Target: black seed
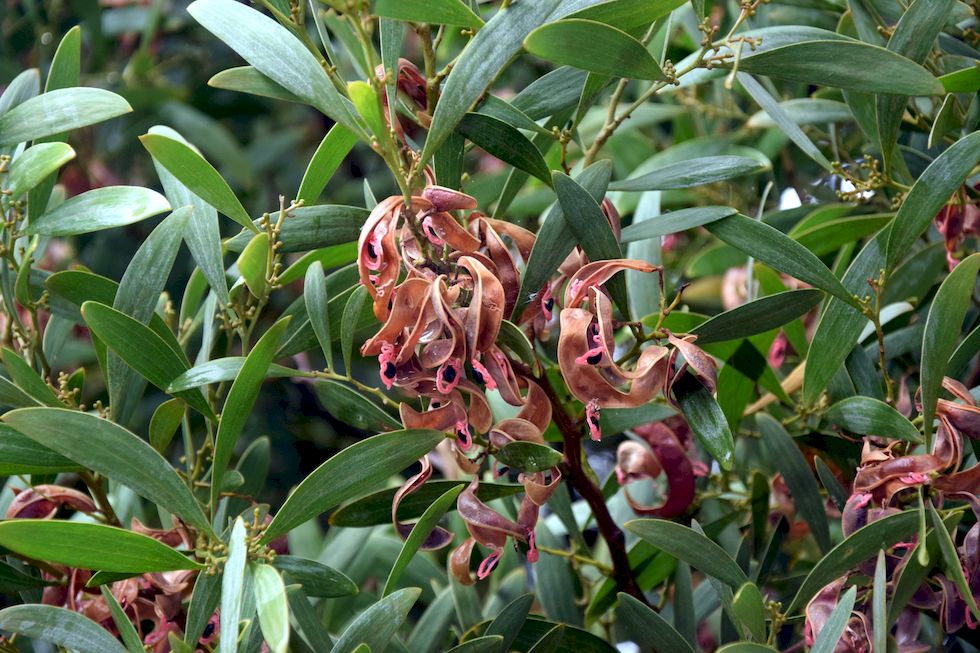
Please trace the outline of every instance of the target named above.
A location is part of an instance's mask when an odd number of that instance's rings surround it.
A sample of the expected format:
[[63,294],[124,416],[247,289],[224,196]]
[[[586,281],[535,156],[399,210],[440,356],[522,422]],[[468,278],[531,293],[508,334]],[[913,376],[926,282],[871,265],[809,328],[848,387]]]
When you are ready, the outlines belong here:
[[554,305],[554,298],[550,298],[545,302],[545,306],[546,310],[550,311],[553,309]]
[[202,634],[202,638],[206,638],[210,636],[214,631],[215,625],[213,622],[209,622],[206,626]]
[[602,355],[601,351],[591,355],[586,358],[586,361],[591,365],[595,365],[599,363],[602,359]]
[[387,304],[387,307],[389,311],[392,309],[393,305],[393,299],[394,298],[390,297]]
[[377,254],[374,245],[370,241],[367,245],[367,249],[368,253],[371,258],[376,258]]
[[443,373],[443,380],[448,383],[452,383],[456,379],[457,375],[456,369],[451,366],[447,366]]
[[386,378],[394,378],[396,373],[396,367],[392,362],[388,361],[385,366],[383,374]]
[[597,426],[599,424],[596,420],[596,416],[592,414],[587,414],[586,418],[588,423],[593,426]]
[[482,374],[478,369],[474,368],[473,371],[473,376],[475,381],[480,384],[485,384],[485,380]]

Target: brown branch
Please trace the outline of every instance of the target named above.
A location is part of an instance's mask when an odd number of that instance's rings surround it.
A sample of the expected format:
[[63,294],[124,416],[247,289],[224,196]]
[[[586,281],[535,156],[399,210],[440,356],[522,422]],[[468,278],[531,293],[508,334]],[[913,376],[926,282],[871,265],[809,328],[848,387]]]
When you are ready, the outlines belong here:
[[553,420],[563,436],[564,448],[564,457],[560,467],[563,475],[571,485],[589,505],[594,516],[600,535],[607,544],[613,565],[613,575],[618,591],[624,592],[649,606],[637,583],[629,562],[623,533],[612,518],[600,489],[586,473],[582,456],[582,429],[572,421],[546,375],[534,377],[526,366],[518,363],[513,366],[526,376],[535,378],[548,397],[552,405]]

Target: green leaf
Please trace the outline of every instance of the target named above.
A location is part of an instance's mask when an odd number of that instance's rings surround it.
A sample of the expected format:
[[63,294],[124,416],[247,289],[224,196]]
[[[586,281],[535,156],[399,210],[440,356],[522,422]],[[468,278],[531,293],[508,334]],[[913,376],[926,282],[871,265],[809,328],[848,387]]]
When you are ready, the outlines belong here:
[[525,441],[514,441],[509,443],[495,453],[494,457],[503,464],[510,468],[529,473],[533,473],[550,469],[558,465],[563,455],[549,446]]
[[856,301],[829,269],[811,252],[781,232],[768,225],[745,216],[737,214],[706,225],[706,229],[721,240],[781,272],[786,273],[842,299],[851,305]]
[[[831,123],[848,122],[853,122],[854,118],[845,102],[826,99],[805,97],[778,102],[778,113],[781,118],[780,122],[785,120],[797,125],[823,125]],[[780,124],[763,109],[755,114],[746,122],[746,126],[759,129],[779,128]]]
[[[369,214],[369,210],[359,207],[336,205],[316,205],[291,210],[283,224],[279,237],[280,247],[279,251],[283,253],[304,252],[317,248],[354,241],[358,239],[360,229]],[[229,251],[242,251],[254,237],[252,233],[243,232],[225,242]],[[278,221],[279,211],[270,214],[270,220],[274,223]]]
[[385,139],[388,133],[378,96],[373,87],[365,81],[356,81],[348,82],[347,87],[348,94],[359,115],[364,119],[373,134],[381,141]]
[[783,477],[792,495],[794,503],[801,516],[808,524],[821,550],[826,553],[832,547],[824,503],[815,478],[805,458],[793,439],[780,423],[766,413],[760,413],[756,419],[764,445],[768,453],[767,459],[772,461]]
[[717,182],[745,175],[759,173],[771,170],[771,165],[766,165],[753,158],[741,156],[707,156],[669,164],[645,174],[622,181],[610,183],[609,191],[641,191],[683,189]]
[[[202,386],[229,381],[236,379],[246,360],[246,357],[226,357],[205,362],[190,369],[174,379],[165,390],[169,393],[174,394]],[[271,364],[264,378],[282,378],[310,376],[311,374],[276,364]]]
[[[330,516],[329,522],[332,526],[349,527],[363,527],[387,524],[391,522],[391,507],[393,498],[397,488],[388,488],[362,497],[340,508]],[[406,496],[399,506],[399,519],[414,519],[423,514],[424,510],[443,494],[453,487],[466,485],[465,481],[440,480],[427,482],[415,492]],[[481,482],[476,495],[484,502],[507,496],[511,496],[523,490],[523,485]]]
[[759,334],[784,325],[803,315],[819,303],[823,296],[823,292],[815,289],[802,289],[782,292],[762,297],[715,316],[695,327],[691,332],[698,336],[698,345],[743,338]]
[[888,548],[899,542],[908,538],[918,528],[918,515],[914,510],[889,515],[870,523],[855,532],[835,547],[817,563],[809,573],[784,614],[788,615],[803,607],[820,589],[846,572],[875,556],[879,550]]
[[734,440],[724,414],[714,397],[698,380],[688,374],[675,382],[672,389],[678,405],[680,409],[698,440],[711,456],[717,460],[723,469],[731,469],[734,463]]
[[399,579],[406,568],[430,534],[436,527],[440,519],[454,503],[464,486],[458,485],[449,489],[428,507],[412,528],[392,566],[382,592],[381,597],[389,596],[396,587]]
[[340,333],[342,356],[344,363],[344,368],[347,373],[351,374],[351,360],[353,344],[353,338],[360,318],[367,304],[368,292],[364,286],[358,285],[348,299],[343,310]]
[[482,636],[469,639],[465,642],[448,650],[447,653],[496,653],[503,650],[502,646],[504,637],[498,635]]
[[570,14],[569,18],[585,19],[605,23],[626,31],[636,28],[649,26],[658,19],[665,16],[685,3],[685,0],[611,0],[604,2],[593,3],[588,7]]
[[917,443],[922,443],[922,438],[918,429],[904,416],[888,404],[873,398],[861,396],[847,398],[832,405],[823,416],[831,423],[835,424],[853,433],[863,435],[874,435]]
[[495,118],[517,129],[532,132],[537,136],[547,138],[546,146],[555,141],[554,134],[538,124],[526,114],[515,107],[511,103],[489,93],[476,109],[477,113]]
[[254,297],[264,297],[268,283],[266,276],[269,263],[270,250],[268,233],[262,232],[250,240],[237,259],[237,268],[249,291]]
[[281,319],[266,331],[249,353],[238,375],[232,385],[222,411],[216,435],[212,467],[211,490],[211,505],[216,509],[223,475],[234,450],[237,441],[247,421],[269,367],[273,360],[290,320],[289,316]]
[[511,105],[533,120],[537,120],[548,117],[575,106],[579,102],[588,73],[568,66],[564,66],[556,69],[534,80],[511,99]]
[[149,426],[149,441],[152,447],[162,454],[168,446],[180,425],[184,414],[185,402],[180,399],[171,399],[160,404],[152,415]]
[[37,576],[27,574],[11,564],[5,563],[0,563],[0,591],[6,594],[11,594],[36,588],[56,584],[52,581],[47,581]]
[[41,445],[5,424],[0,424],[0,475],[7,476],[26,474],[54,474],[66,471],[74,471],[80,468],[78,464],[48,448]]
[[31,68],[16,75],[0,96],[0,116],[29,99],[38,95],[40,91],[40,75],[37,68]]
[[291,615],[300,629],[306,641],[309,642],[314,651],[329,651],[333,646],[333,642],[322,623],[320,615],[315,612],[305,593],[298,586],[288,586],[287,593]]
[[397,119],[397,88],[399,60],[404,44],[406,26],[387,18],[380,18],[379,23],[379,36],[382,66],[385,73],[384,93],[387,104],[389,124],[394,124]]
[[657,62],[642,43],[623,31],[604,23],[578,18],[570,18],[539,26],[524,39],[524,47],[529,53],[561,65],[567,65],[603,75],[648,80],[665,80],[663,72]]
[[106,90],[94,88],[70,88],[55,90],[27,99],[0,116],[0,146],[10,146],[97,123],[132,111],[131,107],[122,97]]
[[704,225],[734,214],[736,210],[729,207],[711,206],[682,209],[659,215],[624,227],[621,234],[620,242],[624,244],[646,240],[684,231]]
[[832,171],[832,165],[819,149],[797,124],[783,109],[779,102],[757,81],[752,77],[744,73],[738,73],[737,78],[744,88],[768,115],[784,134],[788,137],[807,155],[826,170]]
[[931,523],[938,540],[944,563],[944,569],[956,586],[961,597],[967,604],[974,617],[980,620],[980,612],[974,592],[965,576],[958,552],[948,530],[932,502],[927,500],[927,509]]
[[942,382],[950,359],[955,349],[966,314],[972,303],[972,296],[980,264],[980,253],[975,253],[961,261],[946,278],[940,286],[929,310],[923,334],[920,374],[920,387],[924,430],[927,441],[931,443],[932,426]]
[[353,114],[353,109],[332,84],[324,69],[310,51],[291,33],[272,19],[253,9],[234,0],[196,0],[186,9],[199,23],[234,50],[256,69],[277,84],[339,123],[356,133],[363,133]]
[[420,160],[424,165],[435,153],[465,115],[507,64],[522,48],[524,39],[534,28],[543,23],[560,4],[561,0],[539,0],[534,2],[512,4],[496,12],[491,20],[481,29],[465,48],[442,85],[441,99],[436,107]]
[[320,402],[329,413],[341,422],[362,430],[378,432],[396,430],[401,428],[401,424],[381,408],[357,391],[341,382],[330,379],[316,381],[313,388]]
[[143,653],[144,649],[142,642],[134,626],[110,590],[106,585],[101,585],[100,590],[104,600],[108,607],[115,625],[129,653]]
[[38,519],[16,519],[0,522],[0,545],[23,556],[78,568],[116,572],[141,573],[199,569],[201,565],[180,552],[150,537],[115,527],[91,523]]
[[704,535],[690,528],[674,522],[656,519],[637,519],[626,523],[626,528],[647,542],[708,575],[735,588],[740,587],[749,580],[743,571],[724,549]]
[[[263,535],[263,541],[268,542],[311,518],[323,513],[350,499],[363,494],[392,475],[403,470],[423,455],[433,449],[446,436],[443,432],[428,430],[401,430],[374,436],[361,441],[341,451],[322,464],[301,482],[299,486],[291,493]],[[349,470],[357,470],[357,474],[348,474]]]
[[296,197],[297,201],[302,200],[308,205],[315,204],[326,185],[358,140],[357,135],[340,124],[335,124],[326,134],[310,160],[303,177]]
[[259,233],[251,218],[227,183],[213,166],[197,152],[185,143],[159,133],[150,133],[140,136],[140,141],[154,159],[159,163],[189,190],[222,213],[245,227]]
[[342,573],[328,566],[316,561],[290,555],[278,555],[273,561],[272,565],[284,573],[288,582],[302,585],[304,593],[308,596],[330,598],[353,595],[358,593],[358,587],[351,579]]
[[357,244],[352,242],[315,249],[302,256],[279,275],[279,282],[284,285],[288,284],[303,278],[308,267],[315,261],[319,261],[324,269],[328,269],[346,265],[355,261],[357,257]]
[[252,66],[242,66],[227,69],[216,74],[208,80],[208,85],[212,87],[222,89],[246,93],[279,100],[303,104],[303,100],[267,77]]
[[32,189],[66,163],[75,158],[75,151],[66,143],[55,142],[38,144],[27,149],[18,156],[11,165],[5,183],[5,190],[10,192],[11,197],[16,198]]
[[46,605],[27,604],[13,606],[0,610],[0,629],[18,634],[23,637],[41,640],[82,653],[126,653],[126,649],[105,629],[80,613],[63,608]]
[[332,370],[332,352],[328,304],[329,298],[327,292],[324,271],[321,263],[317,260],[307,270],[305,277],[303,296],[310,322],[325,357],[327,370]]
[[331,653],[352,653],[361,644],[367,645],[370,650],[383,651],[405,619],[422,591],[416,588],[409,588],[397,591],[379,601],[362,612],[347,627],[332,649]]
[[880,47],[857,41],[831,40],[813,40],[796,43],[743,56],[739,61],[738,69],[748,73],[764,75],[786,81],[833,87],[867,93],[891,94],[913,96],[942,95],[944,91],[941,83],[923,67],[900,55]]
[[959,140],[934,159],[912,186],[894,219],[887,245],[887,264],[890,269],[906,254],[918,238],[929,226],[939,211],[980,161],[980,131],[975,131]]
[[243,591],[244,590],[246,565],[249,546],[244,522],[239,516],[234,522],[228,542],[228,555],[223,568],[220,602],[221,628],[221,637],[219,641],[219,653],[236,653],[239,634],[239,623],[242,617]]
[[460,134],[495,157],[508,164],[529,173],[548,184],[552,183],[550,170],[541,153],[518,129],[495,117],[479,113],[471,113],[464,114],[456,128]]
[[887,597],[886,580],[886,556],[884,551],[880,550],[877,557],[871,598],[872,606],[872,619],[873,627],[872,642],[873,650],[880,651],[887,651],[888,632],[892,629],[886,618],[886,601]]
[[[623,255],[620,245],[608,221],[599,204],[590,191],[562,172],[556,171],[552,174],[554,186],[565,221],[577,241],[591,261],[621,259]],[[606,283],[606,287],[624,315],[629,319],[629,312],[625,276],[619,272]]]
[[739,619],[749,630],[753,638],[759,641],[766,641],[766,608],[763,596],[755,583],[749,582],[742,585],[734,595],[732,605],[732,609]]
[[485,631],[483,636],[500,636],[502,640],[496,650],[503,651],[509,651],[514,641],[526,619],[534,601],[534,594],[525,594],[516,598],[501,609]]
[[839,601],[818,634],[811,649],[811,653],[832,653],[839,642],[849,620],[854,606],[857,587],[852,585]]
[[172,209],[165,197],[150,189],[128,186],[110,186],[91,190],[69,199],[29,224],[23,233],[27,235],[60,236],[72,236],[131,224]]
[[[90,301],[82,304],[82,312],[88,326],[124,363],[162,390],[166,390],[172,381],[188,370],[189,365],[169,347],[167,343],[146,326],[121,312],[102,304]],[[212,409],[198,390],[191,390],[178,395],[205,416],[213,417]],[[119,393],[132,392],[128,385],[119,389]]]
[[[25,408],[8,412],[1,418],[11,427],[32,440],[84,466],[128,487],[141,496],[180,517],[199,530],[211,532],[209,524],[196,500],[171,465],[145,441],[122,427],[95,415],[59,408]],[[132,461],[141,461],[135,466]]]
[[289,617],[289,611],[285,588],[279,573],[275,568],[267,564],[257,564],[252,566],[253,588],[257,613],[262,635],[271,653],[284,653],[288,650],[290,630]]
[[[164,190],[165,195],[172,206],[192,206],[193,215],[188,219],[184,229],[184,237],[195,261],[215,293],[220,304],[229,304],[227,283],[222,252],[217,210],[200,197],[192,192],[162,165],[154,159],[153,164]],[[149,129],[149,134],[160,134],[191,146],[179,133],[167,127],[154,126]]]
[[[512,317],[516,318],[520,316],[524,308],[541,289],[576,245],[576,238],[569,226],[560,203],[555,203],[547,213],[537,235],[521,279],[521,286],[517,302]],[[611,165],[609,161],[599,161],[582,171],[576,178],[578,185],[587,190],[595,203],[604,197],[611,173]],[[603,243],[608,243],[608,237],[603,239]]]
[[622,625],[629,638],[637,644],[642,650],[659,651],[677,653],[694,653],[693,647],[664,617],[632,596],[620,591],[618,595],[618,606],[616,610],[617,619]]
[[[804,373],[803,388],[803,400],[806,405],[814,405],[836,373],[844,364],[846,358],[856,343],[869,319],[850,304],[835,298],[831,298],[819,321],[810,346]],[[845,272],[842,281],[845,288],[859,296],[870,295],[866,279],[877,278],[884,265],[884,245],[888,237],[887,231],[883,231],[875,238],[866,244]]]
[[372,13],[379,16],[410,22],[452,25],[477,29],[483,26],[484,21],[461,0],[375,0]]
[[880,214],[849,217],[829,221],[813,228],[791,234],[796,241],[818,256],[823,256],[837,251],[841,246],[857,241],[886,227],[893,217],[891,214]]
[[64,407],[53,390],[29,364],[15,352],[3,346],[0,354],[4,366],[16,386],[28,395],[39,404],[54,407]]
[[974,93],[980,90],[980,66],[974,64],[973,67],[966,68],[943,75],[939,79],[946,92],[951,93]]

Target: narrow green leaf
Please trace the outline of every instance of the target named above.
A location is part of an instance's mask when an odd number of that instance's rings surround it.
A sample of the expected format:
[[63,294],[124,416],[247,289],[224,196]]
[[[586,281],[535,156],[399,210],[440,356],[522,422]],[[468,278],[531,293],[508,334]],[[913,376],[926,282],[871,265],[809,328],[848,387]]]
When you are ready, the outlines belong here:
[[104,121],[129,112],[133,109],[122,97],[106,90],[94,88],[69,88],[55,90],[27,99],[0,115],[0,146],[8,146],[66,132],[78,128]]
[[558,465],[562,458],[562,454],[548,446],[526,441],[512,441],[494,453],[494,457],[503,464],[510,468],[524,472],[533,473],[550,469]]
[[853,433],[863,435],[874,435],[917,443],[922,443],[922,438],[918,429],[904,416],[888,404],[870,397],[857,396],[847,398],[832,405],[824,415],[827,420]]
[[296,103],[304,103],[303,100],[267,77],[252,66],[241,66],[224,70],[211,77],[208,81],[209,86],[216,88],[251,94],[274,99]]
[[167,448],[180,425],[184,414],[185,402],[180,399],[171,399],[160,404],[152,415],[149,426],[149,442],[154,449],[162,454]]
[[311,159],[302,179],[297,195],[297,201],[302,200],[308,205],[315,204],[326,185],[358,140],[357,135],[352,132],[341,124],[335,124],[324,137]]
[[948,577],[952,579],[961,597],[966,602],[975,619],[980,619],[980,608],[977,603],[976,597],[968,581],[965,576],[958,552],[948,530],[932,502],[927,500],[926,506],[932,526],[937,536],[944,563],[944,568]]
[[228,556],[223,567],[220,603],[221,627],[221,636],[219,642],[219,653],[236,653],[239,634],[240,621],[242,617],[243,592],[245,584],[245,575],[248,550],[247,536],[244,523],[239,516],[234,522],[228,543]]
[[698,380],[688,374],[675,382],[672,389],[678,406],[698,440],[710,455],[725,469],[731,469],[734,463],[734,439],[724,414],[714,397]]
[[509,651],[514,641],[526,619],[534,601],[534,594],[525,594],[516,598],[501,609],[497,615],[484,632],[484,636],[499,636],[503,639],[496,650]]
[[[548,212],[538,232],[523,274],[517,304],[511,318],[519,317],[524,308],[541,289],[576,245],[576,238],[569,226],[560,203],[555,203]],[[611,164],[607,161],[599,161],[585,169],[574,180],[590,194],[594,202],[598,202],[604,197],[611,173]],[[602,242],[609,242],[606,237]]]
[[[618,259],[623,258],[622,249],[598,202],[587,189],[562,172],[556,171],[552,174],[554,186],[565,221],[577,241],[591,261]],[[606,284],[611,296],[625,316],[629,319],[629,311],[625,277],[620,273],[611,278]]]
[[[11,427],[32,440],[80,464],[128,487],[141,496],[180,517],[199,530],[210,532],[210,527],[198,503],[171,465],[145,441],[122,427],[95,415],[59,408],[25,408],[8,412],[1,418]],[[136,460],[140,461],[139,466],[132,463]]]
[[5,189],[10,192],[11,197],[16,198],[32,189],[66,163],[75,158],[75,151],[66,143],[55,142],[38,144],[27,149],[16,158],[11,165],[5,181]]
[[[291,210],[283,224],[279,237],[280,247],[279,251],[283,253],[304,252],[314,249],[358,240],[360,228],[368,217],[369,211],[361,207],[337,205],[316,205]],[[251,233],[243,231],[238,235],[226,241],[225,245],[231,251],[242,251],[255,236]],[[278,221],[279,211],[270,214],[270,220],[274,223]],[[261,225],[258,220],[254,225]]]
[[646,27],[668,14],[685,3],[686,0],[611,0],[603,2],[591,3],[588,7],[571,14],[568,18],[575,18],[586,19],[606,23],[627,31],[634,28]]
[[341,422],[362,430],[378,432],[396,430],[401,428],[401,424],[381,408],[356,390],[341,382],[330,379],[316,381],[313,388],[320,402],[329,413]]
[[782,292],[762,297],[715,316],[694,328],[691,332],[698,336],[698,345],[749,337],[784,325],[803,315],[819,303],[823,297],[823,292],[815,289],[802,289]]
[[0,629],[18,634],[23,637],[41,640],[82,653],[126,653],[126,649],[105,629],[80,613],[63,608],[46,605],[27,604],[13,606],[0,610]]
[[[169,393],[174,394],[202,386],[229,381],[236,379],[246,360],[246,357],[226,357],[205,362],[188,370],[173,380],[165,390]],[[264,378],[282,378],[310,376],[310,374],[302,371],[275,364],[271,364]]]
[[447,511],[454,502],[464,486],[457,486],[448,490],[428,507],[413,527],[408,537],[405,541],[390,571],[381,595],[383,597],[387,596],[393,592],[403,572]]
[[805,458],[794,441],[780,423],[766,413],[760,413],[757,418],[757,423],[768,454],[767,459],[772,461],[783,477],[792,495],[794,503],[801,516],[808,524],[821,550],[826,553],[832,546],[824,503],[815,478]]
[[626,523],[626,528],[647,542],[699,570],[735,588],[740,587],[749,580],[743,571],[724,549],[704,535],[690,528],[677,523],[664,520],[646,519],[637,519]]
[[813,160],[826,170],[831,171],[832,167],[829,161],[811,140],[796,123],[783,109],[778,101],[757,81],[750,75],[743,73],[738,73],[737,78],[744,88],[776,124],[782,132]]
[[942,283],[930,307],[923,335],[920,374],[920,387],[924,430],[927,442],[931,442],[932,424],[943,379],[951,356],[954,352],[967,311],[971,304],[973,291],[980,266],[980,253],[975,253],[960,262]]
[[621,621],[623,627],[630,638],[643,650],[678,653],[694,653],[693,647],[664,617],[632,596],[622,592],[618,596],[618,606],[616,610],[617,619]]
[[[299,486],[291,493],[263,535],[263,541],[267,542],[310,519],[331,509],[343,502],[363,494],[392,475],[403,470],[423,455],[433,449],[446,436],[443,432],[428,430],[401,430],[374,436],[361,441],[341,451],[322,464],[301,482]],[[357,475],[344,473],[353,469],[359,470]]]
[[484,21],[461,0],[375,0],[372,12],[379,16],[410,22],[441,24],[473,28],[477,29],[483,26]]
[[270,251],[268,233],[262,232],[250,240],[237,259],[237,268],[249,291],[254,297],[264,297],[266,290]]
[[117,572],[142,573],[202,568],[200,564],[165,544],[147,536],[115,527],[91,523],[38,519],[16,519],[0,522],[0,545],[23,556],[79,568]]
[[499,635],[483,636],[472,638],[448,650],[447,653],[495,653],[502,650],[503,637]]
[[347,83],[348,94],[359,115],[363,118],[373,134],[381,141],[385,139],[388,132],[384,118],[382,114],[381,105],[377,94],[372,86],[366,82],[358,80]]
[[528,649],[528,653],[557,653],[559,645],[564,637],[564,625],[558,624],[548,631]]
[[758,587],[755,583],[749,582],[742,585],[735,594],[733,598],[732,609],[739,619],[749,630],[753,638],[759,641],[766,641],[766,608],[764,598]]
[[[822,98],[814,98],[806,97],[787,100],[778,102],[779,113],[782,119],[797,125],[823,125],[831,123],[853,122],[854,118],[846,103]],[[763,109],[755,114],[746,122],[746,126],[759,129],[767,129],[779,127],[779,123]]]
[[771,170],[771,165],[766,165],[753,158],[741,156],[710,156],[696,158],[669,164],[645,174],[622,181],[610,183],[609,190],[617,191],[641,191],[683,189],[717,182],[737,177]]
[[333,365],[328,304],[329,298],[327,294],[324,271],[320,262],[316,260],[307,270],[305,277],[303,296],[312,327],[323,352],[328,370],[332,370]]
[[267,564],[256,564],[252,566],[253,588],[257,614],[263,638],[271,653],[284,653],[288,650],[290,630],[288,606],[285,587],[278,571],[273,567]]
[[895,217],[888,241],[886,261],[890,270],[909,251],[916,240],[930,225],[939,211],[980,161],[980,131],[975,131],[960,139],[932,161],[910,189]]
[[[526,114],[509,102],[489,93],[476,109],[477,113],[495,118],[517,129],[532,132],[537,136],[545,137],[552,142],[555,140],[554,134],[550,131],[539,125]],[[546,142],[546,146],[551,143]]]
[[187,610],[187,617],[184,638],[185,643],[197,645],[203,633],[219,604],[223,576],[221,572],[212,574],[200,573],[196,578]]
[[832,653],[839,642],[849,620],[854,606],[857,588],[852,586],[842,597],[817,635],[810,653]]
[[219,211],[248,229],[258,232],[251,218],[227,183],[209,162],[187,144],[159,133],[149,133],[140,137],[140,141],[153,158],[194,194],[198,196]]
[[352,653],[360,645],[366,645],[370,650],[383,651],[400,626],[405,620],[409,611],[422,591],[416,588],[409,588],[397,591],[379,601],[362,612],[347,627],[332,649],[331,653]]
[[980,90],[980,66],[974,64],[974,66],[955,71],[944,75],[939,78],[946,92],[951,93],[974,93]]
[[552,183],[550,170],[541,153],[518,129],[495,117],[481,113],[470,112],[463,116],[456,128],[460,134],[495,157],[508,164],[529,173],[548,184]]
[[498,10],[495,14],[467,45],[443,84],[441,99],[437,105],[421,156],[421,163],[425,164],[436,152],[458,123],[490,85],[499,73],[522,47],[525,37],[535,28],[547,20],[549,16],[560,4],[561,0],[539,0],[535,2],[517,3]]
[[106,585],[101,585],[100,589],[102,596],[108,607],[114,623],[129,653],[143,653],[144,649],[142,642],[132,623],[110,590]]
[[305,592],[296,585],[286,587],[291,615],[302,632],[305,639],[315,651],[328,651],[332,649],[333,642],[322,623],[321,616],[315,612]]
[[23,435],[6,424],[0,424],[0,475],[7,476],[26,474],[55,474],[66,471],[74,471],[79,469],[79,465],[67,458]]
[[682,209],[662,214],[630,225],[623,228],[620,240],[621,244],[632,243],[684,231],[701,226],[734,214],[736,210],[729,207],[712,206]]
[[7,347],[3,347],[0,351],[0,355],[4,366],[16,386],[32,398],[37,404],[53,407],[64,407],[51,387],[45,382],[34,368],[16,353]]
[[354,117],[351,105],[334,87],[324,69],[310,51],[292,34],[274,20],[253,9],[234,0],[197,0],[188,7],[188,12],[203,26],[234,50],[256,69],[277,84],[357,134],[362,132]]
[[308,596],[330,598],[353,595],[358,593],[358,587],[351,579],[342,573],[328,566],[316,561],[290,555],[278,555],[272,562],[273,566],[283,572],[288,582],[302,585],[304,593]]
[[348,299],[343,310],[340,332],[342,356],[344,363],[344,368],[347,374],[351,374],[351,360],[354,334],[360,318],[367,304],[368,292],[364,286],[358,285]]
[[389,124],[394,125],[397,118],[397,88],[399,60],[404,44],[406,26],[389,18],[380,18],[379,23],[379,36],[382,66],[385,73],[385,98],[387,103]]
[[534,55],[561,65],[568,65],[602,75],[648,80],[661,80],[665,77],[659,65],[643,44],[625,32],[608,24],[579,18],[569,18],[564,20],[549,23],[535,29],[524,40],[524,48]]
[[880,47],[856,41],[828,40],[815,40],[801,42],[757,52],[740,58],[738,70],[754,74],[766,75],[780,80],[833,87],[867,93],[891,94],[913,96],[941,95],[944,91],[940,82],[921,66],[900,55]]
[[27,235],[60,236],[72,236],[131,224],[172,209],[165,197],[150,189],[128,186],[111,186],[90,190],[67,200],[54,209],[44,214],[27,226],[23,233]]
[[888,548],[910,536],[918,528],[918,516],[915,511],[907,511],[886,516],[859,529],[835,547],[817,563],[807,576],[784,614],[791,614],[803,607],[820,589],[846,572],[876,555],[879,550]]
[[288,316],[277,322],[265,332],[249,353],[229,392],[223,408],[216,435],[212,467],[211,492],[211,505],[216,509],[223,475],[234,450],[237,441],[247,421],[269,367],[275,355],[290,320]]
[[706,225],[706,229],[725,242],[779,271],[786,273],[825,291],[853,305],[855,301],[849,292],[825,265],[807,249],[784,234],[770,226],[742,215],[736,214]]
[[877,557],[873,582],[872,599],[872,620],[873,626],[872,641],[873,651],[887,651],[888,632],[892,629],[886,618],[886,600],[887,596],[886,583],[887,572],[885,551],[880,550]]

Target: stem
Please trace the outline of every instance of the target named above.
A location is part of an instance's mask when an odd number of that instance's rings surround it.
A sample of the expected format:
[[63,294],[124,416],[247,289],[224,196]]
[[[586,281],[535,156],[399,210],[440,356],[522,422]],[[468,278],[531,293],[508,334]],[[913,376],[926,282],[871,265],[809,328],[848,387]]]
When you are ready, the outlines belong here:
[[99,509],[110,523],[117,526],[121,526],[121,522],[115,513],[107,496],[104,485],[104,479],[95,477],[90,471],[81,471],[79,476],[91,493]]
[[563,474],[570,484],[589,505],[595,519],[600,535],[606,543],[613,564],[612,573],[618,590],[626,593],[647,605],[649,605],[637,583],[629,563],[623,533],[612,518],[600,489],[591,479],[585,470],[582,453],[581,430],[572,421],[545,373],[536,379],[552,403],[553,420],[563,436],[564,446],[564,458],[560,466]]

